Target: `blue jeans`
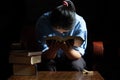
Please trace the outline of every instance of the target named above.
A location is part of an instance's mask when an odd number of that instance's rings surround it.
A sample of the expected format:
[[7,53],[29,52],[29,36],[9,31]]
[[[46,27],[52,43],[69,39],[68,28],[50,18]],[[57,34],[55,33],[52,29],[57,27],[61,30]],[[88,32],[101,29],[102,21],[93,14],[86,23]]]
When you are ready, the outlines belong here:
[[66,57],[57,58],[57,56],[55,59],[51,60],[46,60],[42,59],[42,63],[41,61],[40,65],[38,65],[38,70],[43,71],[81,71],[86,67],[86,63],[82,57],[80,59],[74,60],[70,60]]

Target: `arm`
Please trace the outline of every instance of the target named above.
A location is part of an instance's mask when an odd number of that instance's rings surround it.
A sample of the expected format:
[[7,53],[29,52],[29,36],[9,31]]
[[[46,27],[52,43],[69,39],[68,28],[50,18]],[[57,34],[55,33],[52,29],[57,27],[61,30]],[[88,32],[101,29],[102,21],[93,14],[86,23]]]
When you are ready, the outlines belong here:
[[77,20],[76,24],[75,25],[74,30],[71,31],[74,32],[70,34],[73,36],[77,36],[81,37],[84,41],[82,44],[82,45],[75,47],[77,46],[74,46],[70,45],[72,46],[68,45],[69,46],[66,45],[65,47],[65,43],[63,47],[62,45],[63,49],[62,47],[63,50],[66,54],[68,58],[73,59],[77,59],[81,58],[81,55],[82,57],[85,53],[86,48],[87,44],[87,31],[86,24],[83,18],[78,16],[76,17],[78,17]]
[[50,43],[49,48],[49,49],[44,52],[43,55],[44,59],[54,59],[56,56],[56,54],[58,50],[60,47],[60,42],[54,41],[54,40]]
[[68,43],[62,43],[61,49],[63,50],[68,58],[72,60],[77,59],[79,59],[81,57],[81,53],[80,55],[79,51],[77,51],[74,49],[73,48],[72,44]]
[[[36,26],[36,30],[35,28],[36,32],[35,30],[36,34],[36,39],[38,43],[39,47],[39,49],[42,53],[42,57],[46,57],[44,58],[49,59],[51,58],[52,59],[56,56],[56,52],[58,48],[56,46],[59,44],[55,43],[53,42],[55,41],[51,42],[51,45],[47,45],[46,42],[46,37],[49,36],[50,32],[51,34],[51,29],[50,28],[51,26],[48,19],[49,15],[47,14],[45,14],[41,16],[37,21]],[[53,48],[52,47],[55,47],[55,49]],[[53,45],[54,43],[54,46]]]

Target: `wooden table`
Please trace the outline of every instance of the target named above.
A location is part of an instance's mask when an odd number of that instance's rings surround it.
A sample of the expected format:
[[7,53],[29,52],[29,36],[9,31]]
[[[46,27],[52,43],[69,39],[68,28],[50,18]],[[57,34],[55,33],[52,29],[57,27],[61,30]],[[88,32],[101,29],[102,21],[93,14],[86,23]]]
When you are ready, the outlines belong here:
[[7,80],[104,80],[102,76],[96,71],[93,71],[93,73],[88,74],[90,73],[86,74],[84,72],[84,74],[80,72],[72,71],[59,71],[55,72],[49,71],[42,71],[38,72],[36,75],[30,76],[12,76]]

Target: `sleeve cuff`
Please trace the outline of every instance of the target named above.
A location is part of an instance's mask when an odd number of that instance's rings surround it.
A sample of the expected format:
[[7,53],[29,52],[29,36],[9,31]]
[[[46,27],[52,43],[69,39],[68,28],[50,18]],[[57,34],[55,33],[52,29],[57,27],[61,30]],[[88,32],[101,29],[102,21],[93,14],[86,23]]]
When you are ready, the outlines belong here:
[[73,49],[80,52],[81,55],[84,55],[85,51],[83,48],[79,47],[73,46]]

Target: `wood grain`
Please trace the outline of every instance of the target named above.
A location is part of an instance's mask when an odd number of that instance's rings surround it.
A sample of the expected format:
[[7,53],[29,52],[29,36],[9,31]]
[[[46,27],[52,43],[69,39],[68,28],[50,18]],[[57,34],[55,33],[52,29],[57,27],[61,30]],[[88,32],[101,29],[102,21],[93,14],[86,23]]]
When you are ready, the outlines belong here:
[[49,71],[42,71],[38,72],[36,75],[30,76],[14,76],[14,75],[9,78],[8,80],[104,80],[102,76],[96,71],[93,72],[93,74],[84,74],[80,72],[72,71],[59,71],[55,72]]

